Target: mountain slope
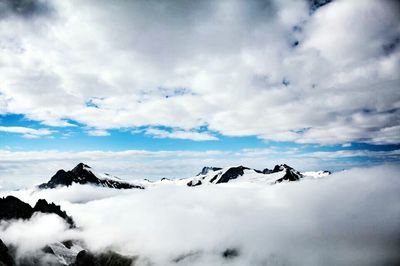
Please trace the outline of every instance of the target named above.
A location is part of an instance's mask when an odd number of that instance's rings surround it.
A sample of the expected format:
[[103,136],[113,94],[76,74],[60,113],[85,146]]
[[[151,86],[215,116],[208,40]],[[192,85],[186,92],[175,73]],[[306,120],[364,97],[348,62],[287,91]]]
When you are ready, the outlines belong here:
[[69,171],[66,171],[62,169],[60,170],[46,183],[39,185],[39,189],[48,189],[54,188],[60,186],[69,186],[74,183],[79,184],[88,184],[105,187],[120,189],[131,189],[133,188],[144,189],[144,187],[140,185],[126,182],[119,179],[111,176],[107,174],[101,175],[95,173],[91,167],[83,163],[79,163],[76,167]]
[[186,181],[186,185],[191,187],[206,184],[236,183],[243,182],[259,183],[272,184],[279,183],[283,181],[295,181],[300,180],[303,176],[300,172],[285,164],[277,165],[271,170],[267,168],[262,171],[243,166],[237,166],[224,168],[212,167],[204,167],[202,171],[195,177],[181,180],[179,180],[179,183]]
[[28,204],[13,196],[8,196],[4,198],[0,198],[0,220],[23,219],[27,219],[31,218],[34,213],[39,212],[52,214],[56,214],[65,220],[69,224],[71,228],[75,228],[75,224],[72,218],[66,214],[66,212],[61,210],[60,206],[56,205],[53,203],[49,203],[43,199],[39,199],[33,208]]

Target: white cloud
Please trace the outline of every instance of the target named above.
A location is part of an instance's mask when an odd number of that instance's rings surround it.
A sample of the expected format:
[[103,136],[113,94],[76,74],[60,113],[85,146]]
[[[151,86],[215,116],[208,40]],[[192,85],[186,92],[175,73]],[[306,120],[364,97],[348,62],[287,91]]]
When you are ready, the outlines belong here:
[[164,138],[183,139],[187,139],[197,141],[201,141],[218,140],[218,138],[208,133],[204,132],[189,131],[179,130],[173,130],[171,133],[170,131],[153,128],[149,128],[145,130],[145,134],[154,136],[157,138]]
[[[203,186],[194,188],[166,185],[146,190],[129,190],[113,194],[112,189],[80,186],[35,192],[20,190],[11,193],[32,204],[40,197],[61,205],[72,216],[80,229],[72,234],[59,220],[44,215],[27,222],[17,221],[6,226],[0,226],[2,238],[7,244],[12,243],[24,250],[36,249],[52,239],[62,240],[72,236],[83,241],[90,249],[99,251],[111,248],[126,255],[138,255],[156,265],[233,265],[329,265],[382,265],[399,260],[398,245],[400,202],[398,173],[400,169],[397,165],[353,169],[337,173],[323,179],[311,179],[269,186],[242,187],[225,185]],[[220,254],[227,248],[238,248],[239,258],[225,261]],[[173,259],[191,252],[199,254],[176,264]],[[33,233],[36,238],[28,239]],[[1,195],[10,194],[3,191]]]
[[343,150],[330,152],[328,151],[324,151],[312,152],[299,155],[300,156],[308,157],[325,158],[336,158],[357,157],[385,157],[390,158],[388,157],[399,158],[400,156],[400,150],[398,149],[399,150],[382,151],[360,150]]
[[48,136],[55,132],[54,130],[50,130],[46,128],[36,129],[27,127],[13,126],[0,126],[0,132],[3,132],[21,134],[25,138],[38,138],[44,136]]
[[[399,111],[400,50],[395,41],[400,34],[398,18],[398,2],[368,0],[364,1],[335,1],[309,15],[306,1],[240,1],[218,2],[212,1],[155,3],[149,4],[145,1],[52,1],[54,12],[50,15],[22,19],[11,16],[0,20],[0,45],[1,67],[0,110],[4,113],[19,113],[48,125],[68,125],[67,119],[75,120],[90,128],[109,129],[163,126],[182,129],[172,137],[213,138],[203,133],[201,137],[196,133],[200,127],[207,126],[210,131],[229,136],[243,136],[254,135],[266,140],[293,141],[304,143],[332,144],[359,141],[378,144],[399,143],[398,115]],[[291,47],[296,39],[300,44]]]
[[107,131],[105,130],[101,130],[97,129],[95,130],[91,130],[87,131],[87,134],[91,136],[108,136],[111,134]]
[[6,221],[2,220],[0,223],[0,230],[2,233],[2,240],[19,247],[18,251],[22,254],[29,252],[36,251],[45,246],[45,245],[54,241],[63,241],[62,236],[68,228],[68,225],[58,216],[54,214],[51,215],[39,213],[35,215],[28,221],[19,220],[15,221]]

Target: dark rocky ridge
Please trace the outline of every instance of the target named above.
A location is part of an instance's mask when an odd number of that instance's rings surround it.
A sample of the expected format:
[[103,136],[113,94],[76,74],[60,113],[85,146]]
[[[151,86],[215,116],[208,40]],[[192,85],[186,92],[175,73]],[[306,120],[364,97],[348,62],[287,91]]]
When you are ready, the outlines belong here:
[[219,167],[209,167],[205,166],[197,175],[197,176],[201,175],[205,175],[209,173],[211,171],[217,171],[223,169]]
[[289,181],[295,181],[300,180],[303,176],[300,172],[289,166],[285,164],[278,165],[276,165],[272,171],[272,173],[274,173],[282,171],[286,171],[285,175],[281,178],[276,181],[278,183],[279,183],[286,180]]
[[[244,170],[249,170],[250,168],[242,166],[237,166],[239,167],[232,167],[225,172],[216,183],[225,183],[229,182],[229,180],[235,179],[239,176],[241,176],[244,174]],[[210,182],[213,182],[215,180],[210,180]]]
[[28,219],[32,217],[34,213],[38,212],[47,213],[52,213],[57,215],[64,219],[68,223],[71,228],[75,228],[75,224],[72,218],[66,214],[66,212],[61,210],[60,206],[56,205],[53,203],[47,203],[47,201],[43,199],[39,199],[33,208],[28,204],[22,201],[15,197],[11,196],[8,196],[4,198],[0,198],[0,220],[23,219]]
[[69,186],[74,183],[79,184],[89,184],[93,185],[106,187],[120,189],[130,189],[135,188],[140,189],[144,189],[144,187],[139,185],[134,185],[126,182],[109,179],[105,179],[99,178],[91,171],[89,166],[82,163],[79,163],[76,167],[69,171],[60,170],[46,183],[39,185],[39,189],[50,189],[55,188],[59,186]]
[[201,185],[203,184],[201,180],[197,180],[197,181],[192,180],[188,182],[187,185],[188,186],[192,187]]
[[[75,224],[72,218],[66,214],[66,212],[61,210],[60,206],[50,203],[43,199],[39,199],[33,208],[28,204],[13,196],[8,196],[0,199],[0,220],[6,220],[21,219],[25,220],[31,218],[34,214],[38,212],[58,215],[68,223],[70,228],[75,228]],[[22,265],[26,266],[33,265],[40,265],[40,261],[36,256],[19,258],[19,262],[15,263],[13,256],[15,257],[15,252],[10,252],[14,249],[11,249],[4,244],[0,238],[0,266],[5,266]]]
[[15,265],[14,261],[11,255],[9,254],[9,250],[7,246],[3,243],[1,239],[0,240],[0,266],[10,266]]
[[75,227],[75,224],[72,218],[73,217],[68,216],[65,211],[62,211],[60,206],[53,203],[46,203],[48,202],[44,199],[39,199],[35,205],[33,209],[33,212],[52,213],[56,214],[65,220],[72,228]]

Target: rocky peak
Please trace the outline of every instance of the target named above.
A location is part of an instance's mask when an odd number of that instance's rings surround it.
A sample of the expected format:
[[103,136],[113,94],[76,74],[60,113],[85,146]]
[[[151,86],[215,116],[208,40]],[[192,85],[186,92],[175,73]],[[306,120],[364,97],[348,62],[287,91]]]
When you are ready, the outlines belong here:
[[23,219],[30,219],[35,212],[50,213],[56,214],[65,220],[69,224],[71,228],[75,227],[74,221],[71,217],[66,214],[66,212],[61,210],[60,206],[56,205],[53,203],[49,203],[43,199],[39,199],[36,204],[34,208],[33,208],[28,204],[13,196],[8,196],[4,198],[0,198],[0,220]]
[[206,166],[204,167],[203,167],[201,171],[197,174],[197,176],[201,175],[205,175],[209,173],[210,172],[212,172],[217,171],[223,169],[219,167],[210,167]]
[[91,167],[81,162],[82,163],[80,163],[74,167],[71,171],[74,173],[80,173],[84,171],[87,172],[89,168],[90,170],[91,168]]
[[139,185],[133,185],[129,183],[118,180],[115,178],[113,179],[107,176],[100,178],[94,173],[91,167],[83,163],[80,163],[70,171],[60,170],[46,183],[39,185],[41,189],[55,188],[59,186],[69,186],[74,183],[81,184],[88,184],[119,189],[127,189],[136,188],[143,189],[143,187]]
[[226,183],[230,181],[228,180],[235,179],[239,176],[241,176],[244,174],[244,170],[246,170],[250,169],[250,168],[242,166],[237,166],[239,167],[232,167],[225,171],[217,181],[216,184],[221,183]]

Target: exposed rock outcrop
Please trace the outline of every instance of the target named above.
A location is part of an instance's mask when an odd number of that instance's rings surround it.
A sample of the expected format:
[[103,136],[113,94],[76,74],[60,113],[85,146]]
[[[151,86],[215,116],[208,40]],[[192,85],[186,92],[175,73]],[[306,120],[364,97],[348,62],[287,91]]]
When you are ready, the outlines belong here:
[[50,213],[58,215],[62,218],[68,223],[71,228],[75,227],[75,224],[72,218],[66,214],[66,212],[61,210],[60,206],[56,205],[53,203],[47,203],[47,201],[43,199],[39,199],[34,208],[33,208],[28,204],[13,196],[8,196],[4,198],[0,198],[0,220],[23,219],[30,219],[35,212]]

